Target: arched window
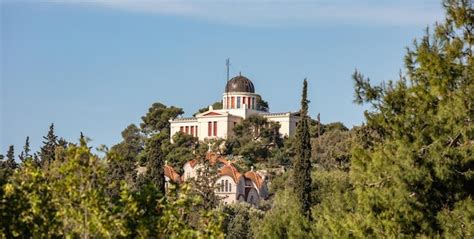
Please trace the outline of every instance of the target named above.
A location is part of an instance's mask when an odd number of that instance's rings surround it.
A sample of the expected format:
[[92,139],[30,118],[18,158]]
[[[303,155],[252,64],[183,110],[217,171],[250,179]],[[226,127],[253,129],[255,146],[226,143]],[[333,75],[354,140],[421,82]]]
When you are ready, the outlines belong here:
[[229,186],[229,192],[232,192],[232,183],[230,181]]
[[228,192],[228,180],[225,180],[225,192]]
[[224,190],[224,180],[221,180],[221,184],[220,185],[222,193]]

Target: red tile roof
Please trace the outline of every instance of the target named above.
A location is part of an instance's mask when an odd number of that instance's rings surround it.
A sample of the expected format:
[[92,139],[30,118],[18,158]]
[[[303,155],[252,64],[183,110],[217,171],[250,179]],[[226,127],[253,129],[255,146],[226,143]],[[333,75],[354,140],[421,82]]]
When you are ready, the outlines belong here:
[[239,183],[238,182],[242,176],[242,174],[238,172],[238,171],[235,167],[230,164],[227,164],[219,170],[219,175],[224,176],[229,176],[233,179],[235,183]]
[[[213,165],[217,162],[224,163],[222,164],[226,165],[230,163],[225,159],[225,157],[213,152],[207,152],[205,156],[205,160],[209,161],[210,164]],[[195,159],[188,161],[188,162],[193,169],[196,165],[197,165],[198,161],[197,159]]]
[[164,168],[164,172],[165,176],[176,183],[180,183],[181,182],[181,178],[179,174],[170,166],[169,165],[165,165]]
[[264,185],[264,181],[262,177],[257,173],[254,171],[249,171],[245,173],[244,176],[252,181],[259,189]]

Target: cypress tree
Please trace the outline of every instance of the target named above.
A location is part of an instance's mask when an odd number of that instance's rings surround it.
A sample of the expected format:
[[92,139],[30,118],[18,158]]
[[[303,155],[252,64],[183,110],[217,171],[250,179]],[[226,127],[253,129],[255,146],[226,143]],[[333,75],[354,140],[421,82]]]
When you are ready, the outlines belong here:
[[54,124],[51,124],[48,132],[47,136],[43,136],[44,141],[43,142],[43,147],[41,147],[40,155],[40,159],[41,159],[40,163],[42,166],[47,165],[49,165],[55,158],[55,150],[58,144],[57,139],[58,137],[55,135],[54,130]]
[[148,139],[147,156],[147,171],[146,173],[147,181],[154,185],[156,189],[164,195],[165,191],[165,184],[163,164],[163,155],[161,151],[161,141],[157,134]]
[[311,146],[309,128],[308,105],[309,101],[307,99],[307,80],[305,79],[303,83],[303,88],[300,115],[300,120],[297,127],[297,131],[295,137],[295,150],[296,152],[294,164],[294,185],[296,196],[300,202],[302,212],[306,217],[310,218],[311,196],[311,186],[312,182],[311,177]]

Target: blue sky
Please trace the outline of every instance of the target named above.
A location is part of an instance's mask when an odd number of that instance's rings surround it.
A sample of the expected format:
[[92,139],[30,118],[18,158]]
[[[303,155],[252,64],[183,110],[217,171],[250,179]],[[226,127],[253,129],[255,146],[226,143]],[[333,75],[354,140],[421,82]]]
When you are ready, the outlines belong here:
[[362,124],[364,107],[353,104],[353,85],[351,75],[356,67],[375,82],[397,79],[399,70],[403,68],[403,55],[414,39],[423,35],[425,27],[443,19],[440,1],[390,1],[386,0],[334,1],[180,1],[19,1],[5,0],[1,3],[1,18],[0,151],[5,153],[9,144],[14,144],[18,155],[26,137],[30,136],[33,149],[37,150],[51,123],[55,122],[57,135],[76,142],[81,131],[92,139],[92,146],[103,144],[110,146],[120,141],[120,132],[130,123],[138,123],[153,101],[184,108],[187,116],[199,109],[220,99],[225,85],[225,58],[231,58],[231,76],[241,72],[254,82],[256,89],[269,103],[272,112],[295,111],[299,106],[302,81],[307,76],[309,83],[310,113],[314,118],[320,112],[323,123],[340,121],[349,126]]

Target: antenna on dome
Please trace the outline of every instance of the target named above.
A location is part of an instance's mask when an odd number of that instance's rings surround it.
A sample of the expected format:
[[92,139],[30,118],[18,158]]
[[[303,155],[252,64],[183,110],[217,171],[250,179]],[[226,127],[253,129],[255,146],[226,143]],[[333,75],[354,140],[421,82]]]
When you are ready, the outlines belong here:
[[227,58],[226,61],[227,76],[227,81],[229,81],[229,72],[230,62],[230,58]]

